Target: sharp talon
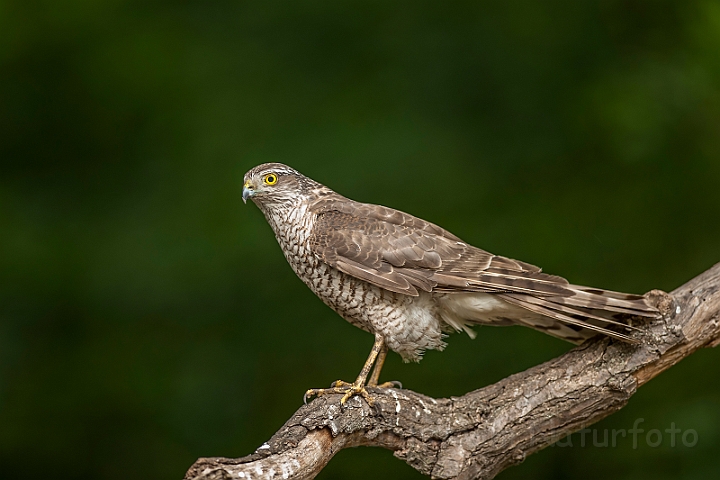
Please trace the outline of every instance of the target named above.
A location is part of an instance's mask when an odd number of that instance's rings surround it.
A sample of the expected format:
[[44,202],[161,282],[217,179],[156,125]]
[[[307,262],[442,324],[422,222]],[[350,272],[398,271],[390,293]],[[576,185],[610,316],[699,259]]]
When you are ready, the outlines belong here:
[[343,395],[340,401],[342,407],[344,407],[349,399],[356,395],[362,396],[371,407],[374,403],[372,398],[363,385],[357,385],[339,380],[332,383],[331,387],[327,389],[308,389],[303,397],[305,405],[309,397],[316,396],[321,396],[325,394],[341,394]]
[[397,388],[402,389],[403,387],[401,382],[397,381],[388,381],[376,386],[378,388]]

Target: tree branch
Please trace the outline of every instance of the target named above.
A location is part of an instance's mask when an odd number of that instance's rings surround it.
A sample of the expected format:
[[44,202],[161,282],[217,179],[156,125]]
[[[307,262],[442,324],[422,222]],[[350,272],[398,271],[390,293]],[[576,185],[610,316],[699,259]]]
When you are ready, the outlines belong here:
[[313,479],[340,449],[357,446],[379,446],[393,450],[394,454],[424,474],[440,479],[490,479],[506,468],[562,438],[599,420],[622,408],[638,387],[701,347],[713,347],[720,344],[720,263],[669,294],[659,291],[648,292],[649,300],[661,310],[663,317],[646,325],[640,335],[642,345],[631,345],[602,338],[588,342],[557,358],[460,397],[434,399],[408,390],[396,389],[369,389],[376,400],[374,408],[358,397],[352,397],[344,409],[339,406],[340,395],[323,396],[300,408],[274,436],[251,455],[239,459],[201,458],[187,472],[185,480],[234,479]]

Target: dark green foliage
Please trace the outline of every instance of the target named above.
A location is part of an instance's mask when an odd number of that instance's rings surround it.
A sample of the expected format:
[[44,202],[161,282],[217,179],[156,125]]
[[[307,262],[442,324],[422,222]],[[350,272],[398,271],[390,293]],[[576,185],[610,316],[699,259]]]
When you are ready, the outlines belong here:
[[[356,377],[373,339],[341,320],[293,276],[260,212],[240,200],[242,174],[257,163],[281,161],[356,200],[390,205],[435,222],[486,250],[537,264],[576,283],[632,292],[676,287],[720,260],[720,9],[716,0],[659,1],[323,2],[246,2],[0,1],[0,477],[10,479],[178,479],[198,456],[244,456],[265,441],[299,406],[304,389]],[[598,429],[628,429],[642,416],[644,429],[696,429],[700,439],[695,447],[622,443],[615,448],[550,448],[500,475],[500,479],[703,479],[720,478],[720,351],[701,351],[641,389],[627,408],[599,424]],[[557,355],[570,346],[526,328],[483,328],[475,341],[456,334],[445,353],[430,352],[420,365],[404,365],[392,354],[383,376],[433,396],[460,395]],[[415,478],[419,475],[388,452],[360,449],[340,453],[319,478]]]

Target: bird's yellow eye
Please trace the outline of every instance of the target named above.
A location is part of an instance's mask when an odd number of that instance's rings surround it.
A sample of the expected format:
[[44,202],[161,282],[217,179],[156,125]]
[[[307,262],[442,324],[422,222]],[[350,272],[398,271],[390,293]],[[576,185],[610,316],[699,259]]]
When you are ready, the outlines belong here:
[[271,174],[266,175],[264,178],[264,183],[268,185],[273,185],[277,183],[278,179],[277,175],[271,173]]

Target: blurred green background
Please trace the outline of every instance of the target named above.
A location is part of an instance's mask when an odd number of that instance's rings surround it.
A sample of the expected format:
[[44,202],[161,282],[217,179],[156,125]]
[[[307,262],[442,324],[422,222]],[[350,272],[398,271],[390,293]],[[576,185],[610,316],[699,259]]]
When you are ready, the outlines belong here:
[[[23,1],[0,1],[0,476],[4,479],[179,479],[198,456],[244,456],[266,441],[301,404],[304,389],[355,378],[372,344],[371,336],[347,324],[322,303],[292,274],[258,208],[240,201],[242,174],[256,164],[280,160],[353,199],[392,206],[441,224],[465,240],[493,252],[531,262],[578,283],[624,291],[671,290],[720,260],[720,2],[709,0],[414,2],[144,1],[112,0]],[[700,439],[695,447],[632,445],[629,440],[613,448],[549,448],[499,475],[499,479],[720,479],[720,350],[699,351],[640,390],[625,409],[597,425],[599,429],[628,428],[640,417],[644,429],[695,429]],[[528,329],[485,327],[474,341],[454,334],[445,353],[429,352],[421,365],[404,364],[391,353],[383,378],[402,380],[406,387],[434,396],[460,395],[554,357],[571,346]],[[340,452],[318,478],[420,478],[416,472],[384,450],[363,448]]]

